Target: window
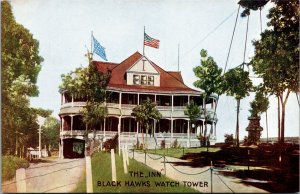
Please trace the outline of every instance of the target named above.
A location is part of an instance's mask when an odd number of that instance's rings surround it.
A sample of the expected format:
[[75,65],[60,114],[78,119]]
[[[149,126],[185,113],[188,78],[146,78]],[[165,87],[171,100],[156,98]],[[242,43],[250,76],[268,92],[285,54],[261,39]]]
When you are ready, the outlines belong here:
[[141,77],[141,84],[143,85],[147,85],[147,76],[143,75]]
[[154,85],[154,76],[148,76],[148,85]]
[[140,84],[140,76],[138,75],[134,75],[133,78],[133,83],[136,84]]

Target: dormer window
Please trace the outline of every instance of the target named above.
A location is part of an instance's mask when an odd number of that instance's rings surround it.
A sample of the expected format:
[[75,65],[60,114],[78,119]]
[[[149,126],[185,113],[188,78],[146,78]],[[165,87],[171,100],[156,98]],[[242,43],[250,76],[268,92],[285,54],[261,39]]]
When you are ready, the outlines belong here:
[[154,84],[154,76],[148,76],[148,85],[153,86]]
[[137,85],[141,84],[140,83],[140,76],[138,75],[134,75],[133,78],[133,83]]
[[141,84],[143,85],[147,85],[147,76],[146,75],[142,75],[141,78]]

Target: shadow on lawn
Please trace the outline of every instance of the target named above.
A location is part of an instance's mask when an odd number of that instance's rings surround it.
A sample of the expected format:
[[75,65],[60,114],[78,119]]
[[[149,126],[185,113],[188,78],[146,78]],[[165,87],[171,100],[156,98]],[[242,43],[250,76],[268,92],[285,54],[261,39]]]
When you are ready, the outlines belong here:
[[[242,183],[254,186],[270,192],[299,192],[299,145],[290,144],[280,145],[277,144],[271,145],[262,144],[255,148],[241,147],[240,148],[234,147],[223,147],[220,151],[214,152],[189,153],[184,155],[181,159],[188,160],[188,162],[175,162],[174,165],[197,167],[202,167],[209,166],[212,160],[214,167],[223,168],[228,165],[233,166],[243,166],[244,169],[247,169],[248,163],[250,166],[250,170],[242,170],[237,168],[232,171],[220,171],[219,173],[225,176],[230,176],[242,179]],[[266,169],[259,169],[254,167],[262,167]]]

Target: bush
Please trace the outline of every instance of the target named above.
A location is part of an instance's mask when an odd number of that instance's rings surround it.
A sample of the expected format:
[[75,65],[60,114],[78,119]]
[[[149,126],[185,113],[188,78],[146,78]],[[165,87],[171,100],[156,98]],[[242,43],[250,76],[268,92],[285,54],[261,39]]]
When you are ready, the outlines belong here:
[[233,134],[226,134],[224,135],[225,139],[225,145],[228,146],[234,145],[235,141],[237,141],[233,138]]
[[161,149],[165,149],[166,148],[166,144],[165,140],[162,140],[160,145],[161,147]]
[[175,139],[171,146],[173,148],[180,148],[180,144],[179,144],[177,139]]
[[15,171],[20,168],[25,168],[29,167],[29,163],[27,160],[20,158],[12,156],[3,156],[2,159],[2,179],[3,181],[12,179],[15,175]]
[[116,149],[118,146],[118,134],[116,134],[113,138],[108,140],[103,143],[103,146],[106,151],[110,152],[111,149],[117,150]]

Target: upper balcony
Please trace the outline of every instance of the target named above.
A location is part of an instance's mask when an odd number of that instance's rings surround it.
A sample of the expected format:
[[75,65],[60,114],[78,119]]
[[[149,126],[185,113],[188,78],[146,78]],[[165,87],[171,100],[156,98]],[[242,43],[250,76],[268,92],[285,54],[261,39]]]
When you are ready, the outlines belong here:
[[[140,104],[148,98],[153,102],[156,102],[157,108],[161,113],[163,118],[188,118],[188,116],[184,113],[186,109],[186,106],[192,99],[202,110],[204,106],[203,100],[200,96],[178,95],[159,95],[124,93],[111,92],[108,96],[107,102],[105,103],[108,109],[108,115],[125,116],[131,116],[133,108]],[[61,107],[60,114],[78,114],[86,104],[86,102],[75,99],[65,94],[62,94],[62,102]],[[214,113],[214,107],[216,103],[216,99],[214,97],[209,99],[206,103],[207,113],[208,120],[212,120],[213,116],[218,117]],[[199,119],[204,119],[203,113]]]

